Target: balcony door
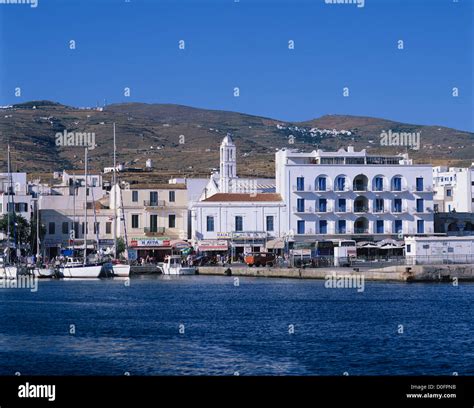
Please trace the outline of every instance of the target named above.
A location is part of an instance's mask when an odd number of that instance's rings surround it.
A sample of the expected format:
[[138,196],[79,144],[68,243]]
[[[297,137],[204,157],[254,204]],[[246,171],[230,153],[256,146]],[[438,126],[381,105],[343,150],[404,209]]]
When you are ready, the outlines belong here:
[[156,191],[151,191],[150,194],[150,204],[151,206],[155,205],[156,207],[158,200],[158,192]]
[[150,217],[150,232],[155,232],[155,234],[158,230],[158,215],[154,214],[151,214]]

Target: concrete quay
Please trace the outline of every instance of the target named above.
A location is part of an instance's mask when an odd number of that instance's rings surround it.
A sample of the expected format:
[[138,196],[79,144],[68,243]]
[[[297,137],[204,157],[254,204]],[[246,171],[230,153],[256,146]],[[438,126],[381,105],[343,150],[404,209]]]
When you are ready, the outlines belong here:
[[235,276],[279,278],[314,279],[325,279],[327,275],[337,274],[335,276],[359,275],[363,275],[365,280],[382,281],[415,282],[452,282],[455,278],[459,281],[474,281],[474,264],[467,265],[415,265],[411,266],[403,265],[378,268],[374,267],[338,267],[316,268],[296,268],[246,267],[241,265],[234,267],[232,265],[223,267],[219,266],[207,267],[199,267],[199,275],[228,275]]

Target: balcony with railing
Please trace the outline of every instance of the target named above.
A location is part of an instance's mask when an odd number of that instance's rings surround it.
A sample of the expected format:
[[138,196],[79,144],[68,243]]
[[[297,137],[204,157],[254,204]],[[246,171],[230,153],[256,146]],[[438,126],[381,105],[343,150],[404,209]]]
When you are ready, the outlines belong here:
[[429,185],[425,185],[423,186],[413,186],[411,187],[411,191],[415,193],[432,193],[433,191],[433,187]]
[[144,230],[145,236],[159,236],[164,234],[165,232],[165,228],[163,227],[145,227]]
[[354,213],[366,213],[370,210],[369,209],[367,206],[354,206]]
[[306,185],[293,185],[292,187],[292,191],[295,192],[301,193],[308,192],[313,192],[315,191],[313,187],[309,184],[304,184]]
[[411,208],[411,211],[416,214],[421,214],[429,212],[424,207],[420,207],[416,206]]
[[146,208],[157,208],[164,207],[165,205],[165,201],[163,200],[152,200],[154,201],[149,200],[145,200],[143,204]]
[[296,232],[295,236],[296,235],[300,235],[298,236],[307,235],[314,235],[315,233],[314,229],[312,228],[305,228],[305,230],[304,231]]
[[333,207],[331,204],[327,203],[326,205],[322,205],[318,206],[315,207],[315,213],[319,214],[328,213],[333,211]]
[[369,232],[369,228],[367,227],[368,228],[362,227],[355,227],[354,229],[354,233],[357,234],[368,234]]
[[350,209],[349,205],[345,205],[347,206],[336,206],[335,209],[335,213],[341,213],[339,214],[347,213],[351,213],[351,209]]
[[293,208],[293,212],[296,214],[310,214],[314,213],[314,209],[311,207],[302,207],[294,206]]
[[406,206],[393,206],[391,212],[394,214],[404,214],[409,213],[409,208]]

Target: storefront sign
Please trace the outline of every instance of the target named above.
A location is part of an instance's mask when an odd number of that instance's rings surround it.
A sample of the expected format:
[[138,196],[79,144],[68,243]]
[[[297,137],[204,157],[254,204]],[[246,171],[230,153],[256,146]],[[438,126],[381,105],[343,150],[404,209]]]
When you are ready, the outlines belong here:
[[130,246],[133,247],[170,247],[171,245],[170,240],[167,238],[163,239],[163,238],[158,239],[152,238],[131,238],[130,242]]
[[198,247],[200,251],[226,251],[228,248],[228,244],[226,240],[204,240],[198,242]]
[[113,246],[114,244],[114,240],[112,239],[99,239],[99,246]]
[[265,239],[268,235],[264,232],[232,232],[231,237],[234,240],[246,240]]

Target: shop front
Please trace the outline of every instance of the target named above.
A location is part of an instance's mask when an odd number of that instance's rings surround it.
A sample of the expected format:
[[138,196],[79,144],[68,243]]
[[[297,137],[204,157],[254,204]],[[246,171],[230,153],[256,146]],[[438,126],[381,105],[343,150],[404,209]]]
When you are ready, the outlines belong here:
[[269,240],[267,241],[266,246],[266,251],[269,252],[276,253],[274,254],[282,256],[284,255],[285,245],[285,240],[282,238],[274,238],[276,239]]
[[227,239],[233,261],[242,261],[245,254],[253,252],[262,252],[266,250],[267,237],[267,233],[258,231],[256,232],[249,231],[251,232],[234,232],[227,234],[222,234],[218,237],[222,239],[222,238],[226,237]]
[[166,255],[170,255],[172,251],[171,239],[163,237],[158,238],[140,237],[134,237],[129,239],[129,259],[138,261],[140,263],[148,263],[163,262]]
[[197,250],[200,254],[209,255],[216,255],[218,254],[223,255],[227,255],[229,248],[228,241],[224,239],[218,240],[202,240],[197,242]]

